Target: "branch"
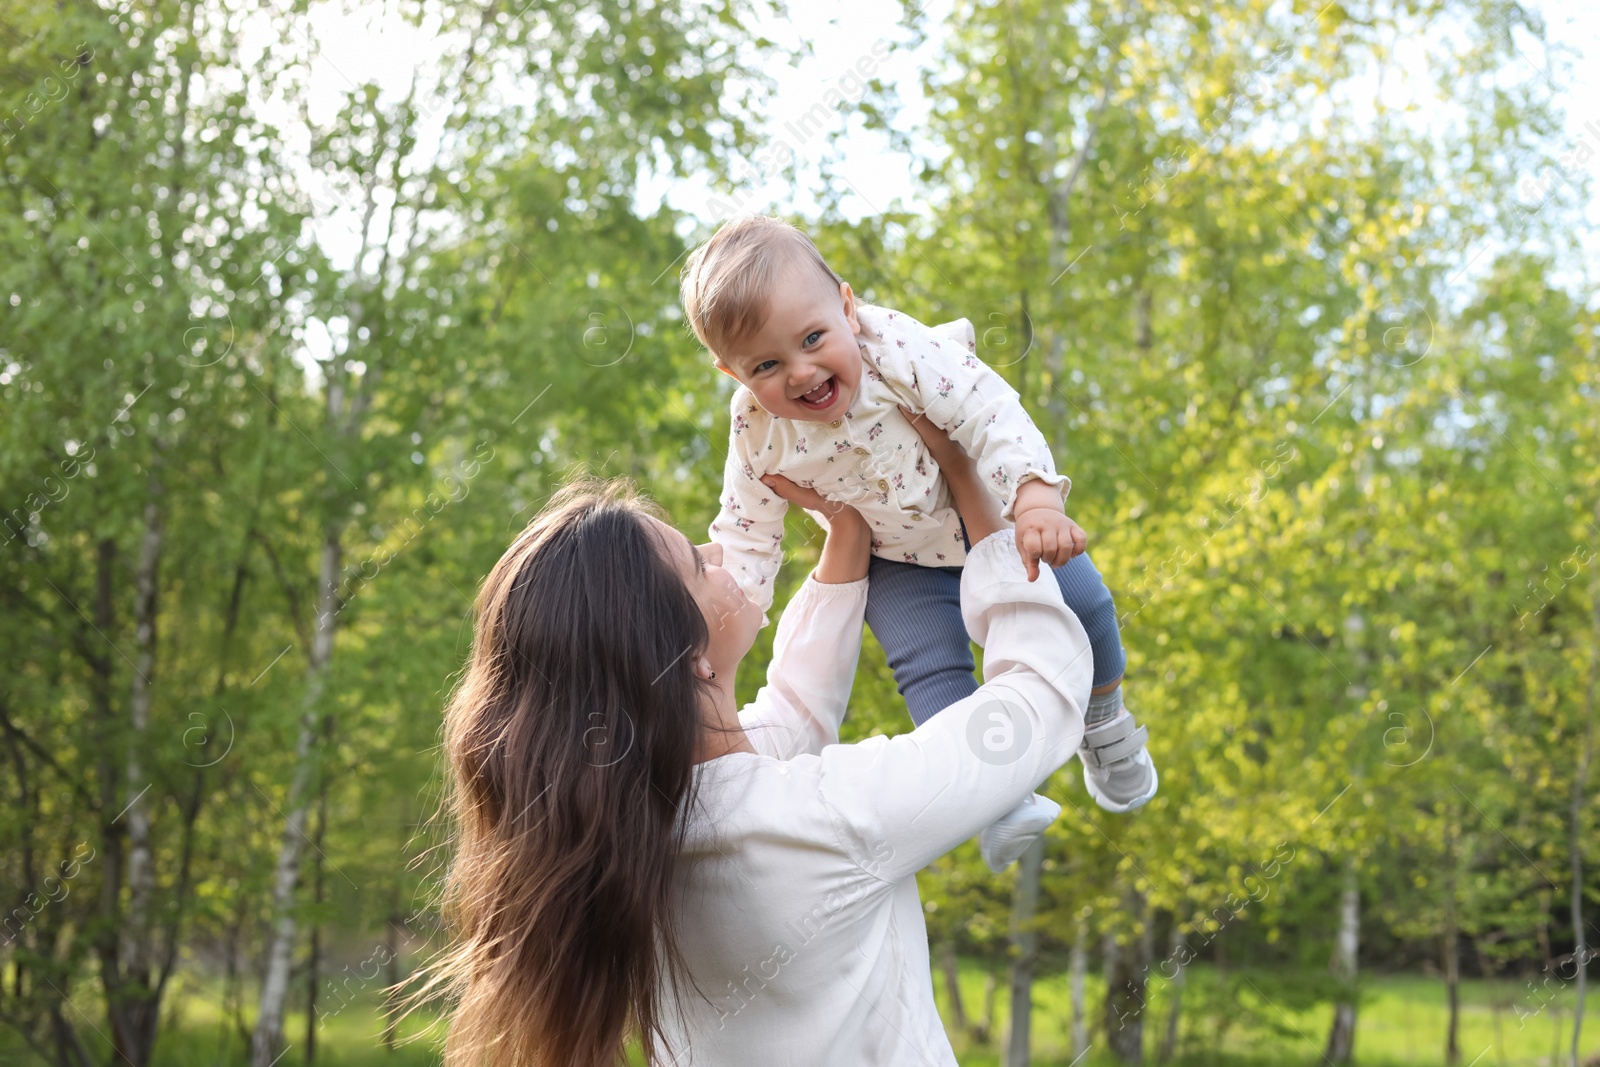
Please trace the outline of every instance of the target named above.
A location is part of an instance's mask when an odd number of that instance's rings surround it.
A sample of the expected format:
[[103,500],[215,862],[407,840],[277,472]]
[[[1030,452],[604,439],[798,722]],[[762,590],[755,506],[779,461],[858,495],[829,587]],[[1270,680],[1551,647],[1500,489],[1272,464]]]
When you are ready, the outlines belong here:
[[[1063,247],[1070,232],[1067,207],[1073,190],[1083,170],[1097,137],[1099,127],[1109,100],[1111,86],[1117,67],[1114,62],[1102,82],[1097,102],[1090,114],[1084,136],[1067,174],[1050,192],[1050,214],[1053,227],[1060,236],[1057,247]],[[1056,269],[1060,264],[1053,264],[1051,269]]]
[[98,810],[98,802],[87,790],[77,776],[70,773],[64,768],[37,742],[20,729],[9,716],[4,701],[0,699],[0,729],[15,743],[19,742],[65,781],[72,790],[88,807],[92,811]]
[[183,829],[179,873],[170,920],[167,925],[163,957],[154,991],[155,1002],[158,1003],[173,972],[178,955],[179,937],[183,914],[192,881],[191,877],[196,823],[204,797],[205,768],[200,768],[196,772],[190,798],[183,810]]
[[290,610],[291,621],[301,644],[309,656],[311,647],[311,639],[301,618],[300,599],[292,582],[287,575],[271,543],[257,531],[252,531],[252,535],[262,547],[285,594]]

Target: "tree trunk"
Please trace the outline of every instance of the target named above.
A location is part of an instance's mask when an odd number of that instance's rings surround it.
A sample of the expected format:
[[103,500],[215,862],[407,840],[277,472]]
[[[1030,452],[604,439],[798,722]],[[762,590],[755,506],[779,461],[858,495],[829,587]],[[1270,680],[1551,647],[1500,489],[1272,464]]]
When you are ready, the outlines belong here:
[[994,1029],[994,1011],[997,992],[997,981],[993,972],[989,970],[986,974],[984,1000],[984,1014],[982,1020],[975,1029],[973,1036],[975,1041],[982,1044],[987,1044],[991,1039]]
[[[340,598],[343,519],[327,518],[324,527],[315,625],[308,657],[307,680],[285,820],[274,881],[271,928],[258,1019],[252,1038],[251,1067],[270,1067],[284,1043],[283,1026],[296,924],[293,906],[298,882],[300,851],[311,797],[309,791],[319,771],[320,755],[318,710],[334,645]],[[363,420],[382,372],[382,363],[374,359],[359,378],[350,377],[354,357],[348,343],[325,367],[325,427],[334,438],[352,444],[359,441]],[[378,181],[367,182],[360,243],[354,259],[358,274],[370,248],[384,247],[383,265],[387,264],[388,241],[394,236],[395,210],[390,212],[387,234],[378,240],[373,231]],[[361,281],[349,303],[349,337],[360,337],[371,299],[382,305],[387,266],[382,266]],[[340,475],[359,496],[360,487],[339,469]],[[402,159],[397,149],[394,166],[397,185]]]
[[[305,1042],[305,1064],[309,1067],[314,1063],[317,1049],[316,1035],[319,1024],[317,1012],[317,997],[320,978],[321,948],[319,916],[313,915],[309,936],[310,948],[308,960],[307,1012]],[[327,816],[327,790],[323,787],[319,792],[317,818],[317,828],[313,842],[313,906],[320,906],[324,898],[324,869],[322,848]]]
[[[121,899],[126,831],[120,815],[124,802],[120,788],[125,767],[116,760],[116,745],[121,732],[112,703],[113,669],[109,656],[97,651],[84,653],[90,668],[90,700],[98,730],[100,747],[97,763],[101,847],[99,921],[94,937],[104,994],[107,1002],[107,1021],[115,1034],[118,1025],[112,1006],[122,991],[118,936],[121,920]],[[94,628],[103,634],[112,632],[115,625],[115,587],[118,550],[115,541],[107,537],[98,543]]]
[[[1213,960],[1216,976],[1215,981],[1218,988],[1226,992],[1229,984],[1228,971],[1228,958],[1226,950],[1227,928],[1223,926],[1212,935]],[[1235,1016],[1231,1012],[1211,1013],[1215,1023],[1215,1032],[1212,1041],[1214,1047],[1224,1046],[1226,1034],[1235,1020]]]
[[[1101,121],[1107,107],[1118,60],[1114,57],[1102,80],[1096,104],[1089,116],[1078,148],[1072,155],[1067,171],[1058,181],[1041,183],[1045,190],[1045,205],[1049,224],[1047,252],[1052,290],[1073,263],[1066,259],[1072,237],[1071,197],[1077,183],[1094,149]],[[1066,162],[1056,129],[1046,108],[1043,114],[1041,151],[1048,173],[1054,175],[1060,164]],[[1051,330],[1046,369],[1059,382],[1065,379],[1064,353],[1065,333],[1059,325]],[[1069,400],[1063,386],[1056,391],[1061,402],[1046,398],[1046,409],[1050,416],[1049,420],[1064,436],[1070,424]]]
[[241,944],[248,919],[247,897],[241,894],[228,929],[226,965],[224,978],[222,1012],[228,1016],[234,1030],[245,1044],[249,1044],[250,1032],[244,1021],[243,968],[240,963]]
[[164,490],[160,472],[161,455],[159,442],[152,458],[143,513],[144,527],[134,575],[135,599],[135,648],[129,708],[130,729],[127,738],[125,792],[130,798],[125,807],[128,848],[128,909],[120,928],[120,994],[110,1006],[114,1043],[121,1059],[137,1067],[150,1061],[158,1020],[158,1000],[152,987],[151,902],[155,885],[148,794],[155,784],[147,780],[142,758],[149,730],[152,678],[155,670],[159,603],[159,567],[164,540],[163,502]]
[[1445,1061],[1447,1067],[1453,1067],[1460,1062],[1459,1039],[1459,970],[1458,933],[1451,915],[1443,938],[1442,961],[1447,991],[1447,1003],[1448,1007]]
[[391,914],[387,925],[386,942],[388,953],[386,964],[386,1023],[383,1040],[387,1051],[394,1052],[399,1020],[398,1009],[400,1000],[396,992],[400,981],[399,934],[404,920],[399,908],[399,901],[397,891],[391,903]]
[[1336,1003],[1334,1016],[1324,1057],[1331,1065],[1349,1063],[1352,1057],[1356,1022],[1356,983],[1358,972],[1358,957],[1360,910],[1360,895],[1354,859],[1350,858],[1347,862],[1340,906],[1340,920],[1335,949],[1330,965],[1331,970],[1344,986]]
[[1555,964],[1549,929],[1549,915],[1554,905],[1553,894],[1550,890],[1541,888],[1538,898],[1538,906],[1535,913],[1538,917],[1535,927],[1536,940],[1539,947],[1543,963],[1542,970],[1547,974],[1552,972]]
[[1441,962],[1446,985],[1448,1010],[1445,1061],[1447,1067],[1454,1067],[1460,1060],[1459,1037],[1459,987],[1460,983],[1459,950],[1459,924],[1457,912],[1456,843],[1455,806],[1451,805],[1447,812],[1443,853],[1445,869],[1445,890],[1446,894]]
[[[1591,670],[1586,692],[1584,721],[1570,809],[1569,842],[1571,873],[1570,910],[1574,938],[1575,982],[1574,1026],[1571,1049],[1571,1067],[1580,1067],[1580,1045],[1586,998],[1588,949],[1583,912],[1584,869],[1582,847],[1584,839],[1583,822],[1587,782],[1591,760],[1597,693],[1600,682],[1600,576],[1591,579],[1591,619],[1592,625]],[[1600,501],[1596,502],[1595,519],[1600,523]]]
[[[305,1064],[309,1067],[314,1063],[317,1049],[316,1038],[318,1025],[317,1004],[321,952],[320,925],[313,920],[309,934],[309,949],[307,963],[306,1017],[304,1042],[305,1048]],[[321,882],[320,862],[317,866],[316,881]]]
[[1071,1011],[1071,1049],[1075,1062],[1085,1054],[1088,1048],[1088,1040],[1086,1010],[1086,981],[1088,965],[1088,945],[1090,934],[1086,920],[1080,918],[1077,924],[1069,962]]
[[52,1028],[56,1037],[59,1061],[65,1067],[98,1067],[98,1060],[86,1049],[78,1032],[65,1018],[59,1008],[52,1011],[51,1016]]
[[[152,982],[151,905],[155,885],[148,794],[154,783],[147,780],[142,758],[149,726],[153,672],[155,668],[159,598],[159,565],[164,541],[163,496],[159,446],[152,457],[143,514],[144,528],[134,572],[135,647],[126,732],[112,731],[102,740],[109,746],[101,762],[101,801],[115,797],[102,811],[102,835],[106,845],[101,904],[104,931],[97,944],[111,1042],[116,1060],[131,1067],[140,1067],[149,1062],[159,1019],[159,995]],[[100,545],[97,627],[103,634],[110,631],[112,566],[115,558],[114,544],[105,540]],[[110,662],[95,670],[94,700],[101,718],[110,724]],[[120,797],[109,748],[119,736],[124,742]],[[123,877],[129,889],[126,914],[121,911],[120,894]]]
[[1145,913],[1145,899],[1132,884],[1130,875],[1124,885],[1123,896],[1124,914],[1132,920],[1121,939],[1112,931],[1105,936],[1106,975],[1107,989],[1105,1019],[1108,1041],[1113,1057],[1121,1064],[1137,1065],[1142,1063],[1142,1027],[1150,949],[1150,939]]
[[319,580],[319,601],[296,751],[296,764],[287,802],[288,809],[277,862],[272,903],[273,915],[257,1023],[252,1038],[251,1067],[271,1067],[283,1046],[283,1024],[289,984],[291,958],[297,927],[293,906],[298,881],[300,857],[311,797],[310,789],[318,764],[319,705],[332,652],[338,607],[338,588],[342,550],[340,526],[330,525],[325,532]]
[[1186,944],[1178,919],[1174,917],[1171,938],[1171,959],[1176,963],[1176,970],[1171,979],[1172,993],[1172,1004],[1167,1020],[1166,1030],[1157,1057],[1158,1063],[1166,1063],[1172,1058],[1177,1044],[1183,988],[1186,974],[1184,963]]
[[1011,937],[1013,956],[1010,977],[1010,1011],[1007,1042],[1002,1064],[1006,1067],[1028,1067],[1030,1062],[1032,990],[1038,938],[1035,922],[1045,846],[1042,834],[1028,848],[1020,858],[1012,908]]
[[951,1028],[959,1032],[967,1032],[969,1025],[964,1008],[959,983],[959,971],[956,947],[953,939],[944,943],[941,950],[941,968],[951,1015]]

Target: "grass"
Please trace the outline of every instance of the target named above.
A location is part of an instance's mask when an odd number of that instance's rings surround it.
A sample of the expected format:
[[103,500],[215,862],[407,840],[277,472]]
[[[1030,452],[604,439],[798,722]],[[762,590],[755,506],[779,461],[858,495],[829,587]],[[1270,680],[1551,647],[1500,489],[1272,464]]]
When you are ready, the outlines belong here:
[[[1181,1018],[1179,1052],[1170,1067],[1312,1067],[1321,1063],[1332,1007],[1314,1002],[1314,976],[1254,970],[1231,971],[1225,982],[1208,967],[1190,971]],[[1540,997],[1519,981],[1464,981],[1460,1033],[1461,1067],[1502,1067],[1563,1064],[1570,1041],[1574,1000],[1570,987]],[[1419,975],[1370,976],[1365,983],[1358,1018],[1356,1053],[1360,1067],[1442,1067],[1446,1006],[1443,982]],[[403,1041],[422,1032],[430,1019],[409,1020],[393,1052],[382,1044],[383,1024],[374,990],[361,989],[337,1012],[326,1002],[317,1031],[316,1067],[422,1067],[439,1063],[437,1044],[428,1040]],[[248,1062],[246,1046],[213,991],[192,976],[171,997],[155,1059],[159,1067],[241,1067]],[[1055,974],[1035,984],[1033,1030],[1034,1067],[1066,1067],[1073,1063],[1070,1051],[1070,1001],[1066,976]],[[1151,1063],[1170,1014],[1170,987],[1155,981],[1145,1017],[1146,1063]],[[999,1067],[998,1045],[973,1043],[967,1034],[951,1035],[962,1067]],[[982,1014],[986,973],[973,961],[962,962],[962,996],[969,1018]],[[1583,1041],[1584,1061],[1600,1064],[1600,991],[1590,994]],[[293,1043],[276,1067],[305,1067],[306,1016],[290,1014],[286,1032]],[[1090,1052],[1072,1067],[1110,1067],[1103,1027],[1092,1026]],[[17,1045],[13,1034],[0,1030],[0,1062],[37,1063]],[[1005,1033],[1005,976],[998,975],[994,1028],[996,1041]],[[1087,995],[1094,1024],[1104,988],[1092,974]],[[941,979],[934,986],[946,1020],[950,1016]],[[87,992],[77,1003],[93,1012]]]
[[[436,1042],[418,1038],[436,1017],[418,1015],[407,1020],[398,1031],[392,1052],[383,1042],[385,1025],[378,997],[366,989],[353,994],[342,1007],[338,1001],[321,1005],[316,1033],[316,1067],[430,1067],[441,1061]],[[249,1060],[247,1044],[217,998],[191,981],[164,1020],[153,1061],[160,1067],[245,1067]],[[275,1067],[305,1067],[307,1012],[289,1012],[285,1029],[291,1044]]]
[[[1265,971],[1235,971],[1225,984],[1211,968],[1194,968],[1187,974],[1175,1064],[1184,1067],[1310,1067],[1320,1064],[1333,1014],[1331,1005],[1313,1003],[1306,977]],[[1563,1064],[1571,1040],[1574,998],[1571,988],[1537,995],[1524,984],[1513,980],[1476,980],[1461,983],[1460,1067],[1502,1067]],[[1358,1010],[1355,1059],[1365,1067],[1443,1067],[1447,1006],[1443,981],[1415,975],[1379,975],[1366,978]],[[1035,1067],[1066,1067],[1071,1061],[1071,1007],[1067,977],[1057,974],[1035,983],[1032,1040]],[[1097,1025],[1105,986],[1092,974],[1087,989],[1091,1046],[1075,1067],[1110,1067],[1104,1027]],[[1171,1011],[1170,985],[1154,980],[1149,1005],[1144,1012],[1146,1060],[1152,1064]],[[982,1013],[986,973],[968,960],[961,965],[962,997],[969,1019]],[[1600,988],[1589,993],[1582,1044],[1583,1060],[1600,1063]],[[998,1044],[975,1045],[963,1034],[951,1034],[962,1067],[998,1067]],[[1007,1004],[1003,975],[999,975],[993,1039],[1003,1040]],[[934,987],[947,1027],[951,1016],[941,979]]]

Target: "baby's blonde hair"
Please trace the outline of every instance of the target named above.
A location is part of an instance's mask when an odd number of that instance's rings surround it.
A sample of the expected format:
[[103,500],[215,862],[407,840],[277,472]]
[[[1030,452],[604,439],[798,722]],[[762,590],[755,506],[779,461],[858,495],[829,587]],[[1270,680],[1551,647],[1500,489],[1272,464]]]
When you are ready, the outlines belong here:
[[712,238],[691,253],[681,277],[680,298],[691,328],[706,348],[719,357],[729,346],[758,331],[770,312],[772,291],[781,270],[793,262],[810,263],[836,287],[843,280],[833,271],[809,237],[795,227],[777,218],[755,215],[734,218],[719,229]]

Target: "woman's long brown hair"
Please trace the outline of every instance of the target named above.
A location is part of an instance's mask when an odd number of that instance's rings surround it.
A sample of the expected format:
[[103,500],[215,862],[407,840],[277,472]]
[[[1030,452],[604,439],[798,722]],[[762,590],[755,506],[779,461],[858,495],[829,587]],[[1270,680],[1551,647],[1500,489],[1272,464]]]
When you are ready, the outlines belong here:
[[447,707],[443,732],[455,848],[445,885],[445,914],[452,931],[451,947],[432,967],[424,991],[446,989],[454,1002],[445,1049],[447,1067],[607,1067],[620,1061],[630,1032],[639,1036],[649,1064],[660,1062],[664,997],[676,994],[682,964],[669,907],[672,866],[682,841],[700,733],[699,686],[691,667],[708,639],[703,617],[646,516],[654,510],[624,484],[580,481],[560,491],[508,549],[481,586],[471,663]]

